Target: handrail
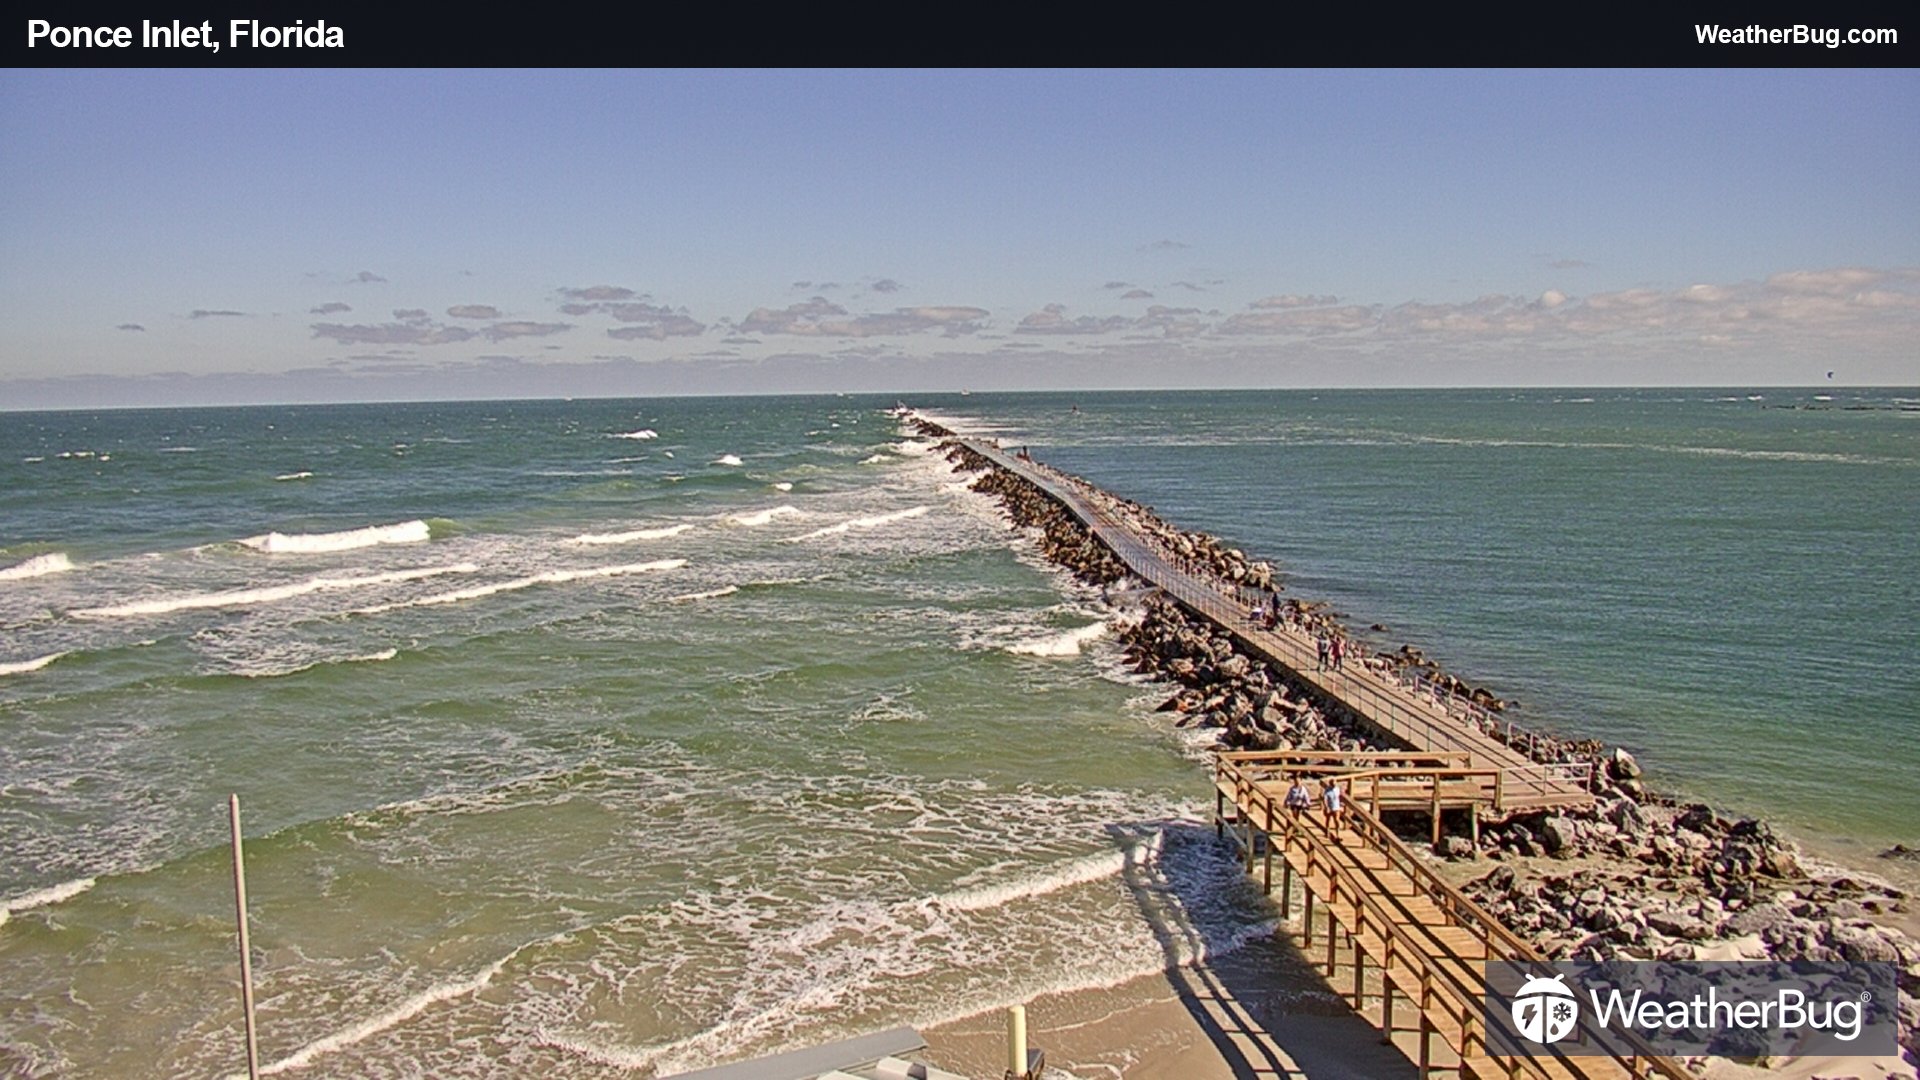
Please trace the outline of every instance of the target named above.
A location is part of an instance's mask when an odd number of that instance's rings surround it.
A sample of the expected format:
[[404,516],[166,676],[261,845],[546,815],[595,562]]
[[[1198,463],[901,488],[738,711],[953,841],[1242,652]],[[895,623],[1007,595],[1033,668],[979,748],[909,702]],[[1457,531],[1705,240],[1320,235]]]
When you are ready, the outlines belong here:
[[[1546,957],[1429,868],[1408,845],[1372,815],[1354,806],[1348,816],[1354,832],[1372,849],[1388,858],[1390,867],[1405,876],[1425,898],[1436,905],[1452,925],[1471,931],[1488,946],[1486,959],[1521,964],[1535,971],[1545,971]],[[1631,1033],[1596,1032],[1595,1043],[1634,1077],[1648,1076],[1647,1068],[1668,1080],[1695,1080],[1692,1076]],[[1217,760],[1216,773],[1243,798],[1250,815],[1257,804],[1267,804],[1269,824],[1273,821],[1273,795],[1259,786],[1258,780],[1233,760]],[[1305,837],[1309,846],[1330,847],[1335,841],[1303,828],[1289,811],[1286,838]],[[1468,988],[1443,967],[1448,980],[1466,996],[1473,1016],[1478,1017],[1486,987]],[[1462,1054],[1467,1054],[1470,1026],[1462,1023]],[[1397,896],[1388,899],[1412,920],[1413,914]],[[1346,868],[1329,858],[1328,877],[1331,889],[1333,867]],[[1625,1041],[1627,1049],[1623,1051],[1610,1043],[1615,1038]],[[1368,895],[1368,905],[1379,915],[1379,903]],[[1348,871],[1349,884],[1355,887],[1356,895],[1366,890],[1359,889]],[[1482,1049],[1486,1047],[1484,1033],[1480,1037]]]

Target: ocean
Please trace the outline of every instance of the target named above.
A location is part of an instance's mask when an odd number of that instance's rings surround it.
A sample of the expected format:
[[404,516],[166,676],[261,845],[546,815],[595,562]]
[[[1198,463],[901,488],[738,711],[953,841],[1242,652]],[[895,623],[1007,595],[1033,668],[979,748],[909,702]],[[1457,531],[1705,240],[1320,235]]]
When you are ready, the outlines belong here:
[[[4,414],[0,432],[0,1076],[221,1076],[243,1071],[224,802],[242,799],[263,1062],[282,1075],[647,1077],[907,1023],[927,1026],[1055,990],[1104,986],[1264,940],[1274,915],[1212,838],[1203,744],[1152,710],[1168,692],[1125,671],[1098,591],[1073,583],[886,412],[893,399],[860,396],[454,403]],[[1626,744],[1663,790],[1770,817],[1824,855],[1866,866],[1919,822],[1920,419],[1913,391],[1338,391],[950,395],[912,401],[949,425],[984,432],[1281,565],[1292,595],[1327,598],[1383,647],[1409,643],[1520,705],[1522,723]]]

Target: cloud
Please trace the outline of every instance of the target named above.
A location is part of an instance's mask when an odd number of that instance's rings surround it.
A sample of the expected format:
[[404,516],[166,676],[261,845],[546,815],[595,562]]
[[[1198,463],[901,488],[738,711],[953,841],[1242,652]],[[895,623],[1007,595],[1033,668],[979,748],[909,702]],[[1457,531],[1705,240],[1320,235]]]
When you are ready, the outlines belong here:
[[1110,280],[1101,287],[1106,290],[1112,290],[1129,289],[1135,287],[1129,282],[1114,280]]
[[362,270],[353,277],[349,279],[347,283],[354,284],[385,283],[387,279],[370,271]]
[[885,293],[892,293],[898,291],[904,287],[896,280],[889,278],[883,278],[873,283],[871,288],[874,292]]
[[327,302],[309,310],[311,314],[325,315],[352,311],[351,306],[343,302]]
[[1306,295],[1282,294],[1255,301],[1249,306],[1255,309],[1289,309],[1305,307],[1328,306],[1338,303],[1339,298],[1332,295]]
[[492,319],[499,318],[501,313],[498,309],[490,305],[475,304],[451,306],[447,310],[447,315],[454,318],[471,319]]
[[1110,316],[1103,318],[1091,316],[1067,317],[1065,305],[1054,303],[1024,317],[1015,328],[1015,333],[1061,335],[1110,333],[1132,328],[1133,320],[1125,316]]
[[1887,279],[1888,275],[1884,272],[1862,268],[1840,268],[1820,271],[1792,271],[1774,274],[1765,281],[1767,286],[1780,292],[1802,294],[1838,295],[1859,290]]
[[1281,308],[1234,314],[1218,327],[1221,333],[1230,335],[1259,334],[1323,335],[1364,330],[1376,324],[1377,316],[1374,308],[1360,305],[1346,305],[1335,307]]
[[570,299],[596,302],[634,299],[638,294],[631,289],[609,285],[597,285],[584,288],[560,288],[560,294]]
[[139,332],[145,332],[145,326],[135,323],[124,323],[119,325],[115,328],[122,331]]
[[572,328],[572,324],[564,323],[539,323],[528,321],[511,321],[493,324],[481,332],[489,341],[498,342],[514,338],[547,336],[565,331]]
[[1173,286],[1182,287],[1194,292],[1206,291],[1203,286],[1187,281],[1177,281],[1172,283]]
[[1162,252],[1184,250],[1190,248],[1189,244],[1169,239],[1161,239],[1141,247],[1141,251]]
[[313,338],[331,340],[344,345],[408,345],[423,346],[440,345],[468,341],[476,336],[472,331],[458,327],[436,326],[426,320],[372,325],[365,324],[349,325],[326,323],[312,324]]
[[621,302],[573,303],[563,305],[561,311],[570,315],[606,314],[623,323],[634,324],[608,331],[609,336],[621,340],[645,339],[664,340],[669,337],[689,337],[705,333],[706,325],[692,318],[684,308],[676,309],[639,300]]
[[248,313],[232,310],[221,310],[195,309],[189,313],[187,317],[195,320],[214,317],[247,317]]
[[745,333],[782,334],[824,337],[862,338],[877,336],[910,334],[936,330],[950,336],[978,333],[990,313],[984,309],[970,306],[925,306],[898,308],[891,312],[853,316],[846,309],[816,295],[807,301],[781,309],[758,308],[751,313],[734,328]]
[[392,314],[396,319],[407,322],[419,322],[429,320],[431,315],[424,309],[395,309]]
[[1153,293],[1147,290],[1138,288],[1134,288],[1123,294],[1119,299],[1126,300],[1151,299],[1154,297]]

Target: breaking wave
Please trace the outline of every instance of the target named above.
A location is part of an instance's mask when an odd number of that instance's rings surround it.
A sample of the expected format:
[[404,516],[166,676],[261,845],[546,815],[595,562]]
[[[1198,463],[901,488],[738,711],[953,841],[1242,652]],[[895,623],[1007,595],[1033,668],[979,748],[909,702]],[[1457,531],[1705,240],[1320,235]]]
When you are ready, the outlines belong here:
[[867,517],[858,518],[786,539],[789,542],[798,542],[833,535],[842,534],[852,530],[867,530],[887,524],[920,516],[928,512],[931,507],[919,506],[900,511]]
[[354,614],[371,615],[404,608],[449,604],[545,584],[563,583],[584,579],[620,576],[639,573],[677,569],[688,564],[686,559],[669,559],[644,563],[628,564],[580,570],[559,570],[436,594],[416,599],[355,609]]
[[334,591],[410,581],[447,574],[476,572],[480,567],[472,563],[461,563],[448,566],[423,568],[354,577],[317,577],[285,585],[161,598],[105,607],[73,610],[71,614],[78,617],[105,618],[160,614],[192,609],[247,606],[268,603],[317,592]]
[[1107,630],[1106,623],[1097,623],[1042,638],[1007,646],[1007,652],[1043,657],[1058,657],[1078,655],[1085,644],[1102,636]]
[[65,651],[50,654],[26,661],[11,663],[0,663],[0,675],[21,674],[40,670],[69,653]]
[[734,515],[729,518],[732,523],[743,526],[752,527],[764,526],[778,517],[800,514],[800,510],[790,505],[782,505],[777,507],[750,513]]
[[691,529],[692,525],[683,523],[678,525],[617,533],[595,534],[585,534],[572,538],[569,543],[580,545],[614,545],[643,540],[660,539],[674,536]]
[[239,540],[242,545],[268,554],[337,552],[384,544],[415,543],[431,539],[429,525],[421,519],[391,525],[373,526],[339,532],[311,534],[284,534],[275,532]]
[[62,552],[54,552],[35,556],[12,566],[0,569],[0,581],[22,580],[54,573],[71,571],[74,567],[68,556]]

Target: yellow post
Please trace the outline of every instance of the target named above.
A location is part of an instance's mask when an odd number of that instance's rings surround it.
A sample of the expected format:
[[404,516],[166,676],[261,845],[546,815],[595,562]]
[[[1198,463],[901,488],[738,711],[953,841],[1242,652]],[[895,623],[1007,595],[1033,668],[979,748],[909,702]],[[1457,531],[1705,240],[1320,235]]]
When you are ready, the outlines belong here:
[[1013,1005],[1007,1009],[1008,1039],[1008,1063],[1007,1074],[1008,1080],[1023,1080],[1027,1075],[1027,1035],[1024,1005]]

